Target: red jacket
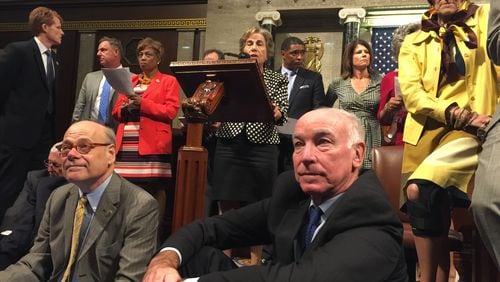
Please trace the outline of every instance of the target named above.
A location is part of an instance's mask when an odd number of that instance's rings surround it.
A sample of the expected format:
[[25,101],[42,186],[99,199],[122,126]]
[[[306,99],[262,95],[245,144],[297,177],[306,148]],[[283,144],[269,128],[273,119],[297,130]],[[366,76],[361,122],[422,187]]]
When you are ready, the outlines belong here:
[[[180,106],[180,87],[175,77],[158,72],[152,79],[150,85],[142,95],[140,110],[139,149],[139,155],[164,154],[171,154],[172,150],[172,130],[171,125],[172,121],[175,117]],[[112,113],[113,117],[120,122],[117,131],[117,149],[119,149],[122,141],[124,126],[127,121],[126,117],[122,115],[121,106],[124,102],[128,102],[128,97],[123,94],[120,94],[114,107]],[[136,85],[138,80],[138,75],[132,76],[132,85]]]

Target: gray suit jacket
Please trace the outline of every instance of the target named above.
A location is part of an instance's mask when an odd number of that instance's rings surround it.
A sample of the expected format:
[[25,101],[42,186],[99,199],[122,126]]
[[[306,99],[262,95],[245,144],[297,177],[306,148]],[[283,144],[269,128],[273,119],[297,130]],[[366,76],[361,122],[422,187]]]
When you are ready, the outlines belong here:
[[491,8],[489,16],[488,37],[488,52],[492,60],[495,64],[500,65],[500,1],[496,0],[492,0],[490,3]]
[[[78,281],[140,281],[146,270],[147,265],[156,250],[157,240],[158,208],[156,200],[145,191],[114,173],[102,196],[89,228],[87,236],[80,250],[76,263],[75,271]],[[78,187],[73,184],[68,184],[54,191],[48,201],[38,234],[33,247],[28,254],[2,272],[0,272],[0,281],[57,281],[61,276],[69,259],[74,215],[79,196]]]
[[[72,122],[83,120],[87,120],[91,119],[91,111],[93,110],[95,103],[97,95],[98,97],[100,83],[103,77],[103,72],[100,70],[88,73],[85,77],[80,90],[78,98],[75,105],[72,118]],[[116,131],[118,123],[111,115],[112,110],[118,96],[118,94],[113,88],[111,91],[111,98],[110,103],[108,109],[106,125],[112,128]]]

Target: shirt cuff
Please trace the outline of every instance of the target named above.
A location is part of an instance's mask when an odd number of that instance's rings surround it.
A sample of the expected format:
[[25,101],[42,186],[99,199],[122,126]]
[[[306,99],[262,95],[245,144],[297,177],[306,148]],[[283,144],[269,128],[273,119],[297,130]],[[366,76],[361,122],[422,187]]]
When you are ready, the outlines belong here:
[[182,263],[182,257],[180,251],[178,249],[171,247],[165,247],[160,250],[160,252],[167,251],[173,251],[178,255],[179,261],[179,265],[183,264]]

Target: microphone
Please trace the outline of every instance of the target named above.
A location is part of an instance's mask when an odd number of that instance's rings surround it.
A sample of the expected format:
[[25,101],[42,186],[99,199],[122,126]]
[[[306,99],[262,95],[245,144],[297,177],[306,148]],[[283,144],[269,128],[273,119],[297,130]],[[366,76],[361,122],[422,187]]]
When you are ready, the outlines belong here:
[[227,56],[234,57],[238,59],[249,59],[250,57],[250,55],[248,53],[242,52],[238,54],[233,53],[229,52],[225,52],[224,55]]

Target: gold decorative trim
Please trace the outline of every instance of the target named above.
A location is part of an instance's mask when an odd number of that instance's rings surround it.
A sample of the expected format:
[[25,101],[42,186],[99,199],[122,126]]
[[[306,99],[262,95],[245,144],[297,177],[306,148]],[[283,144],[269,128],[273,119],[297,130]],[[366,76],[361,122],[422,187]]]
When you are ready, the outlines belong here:
[[[63,24],[63,29],[68,30],[88,31],[103,30],[123,30],[146,29],[187,29],[206,28],[206,18],[190,18],[186,19],[165,19],[143,20],[121,20],[99,21],[65,21]],[[27,23],[0,23],[0,32],[13,31],[28,31]]]

